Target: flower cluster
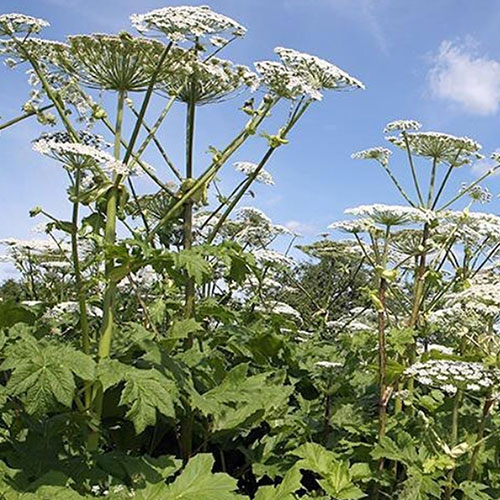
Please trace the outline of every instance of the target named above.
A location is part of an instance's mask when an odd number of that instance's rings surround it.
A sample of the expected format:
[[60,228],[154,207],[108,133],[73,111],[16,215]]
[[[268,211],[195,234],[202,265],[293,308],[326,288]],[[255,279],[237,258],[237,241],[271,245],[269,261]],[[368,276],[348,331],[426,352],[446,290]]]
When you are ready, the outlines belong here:
[[479,185],[474,185],[471,189],[467,183],[462,182],[460,191],[461,193],[466,192],[471,199],[476,202],[483,204],[489,203],[492,199],[492,195],[490,191],[486,187],[482,187]]
[[49,22],[42,19],[18,13],[9,13],[7,14],[0,15],[0,36],[19,34],[24,33],[38,33],[44,28],[50,26]]
[[68,134],[64,132],[59,132],[52,134],[44,134],[33,142],[33,150],[56,160],[64,164],[65,168],[73,169],[78,168],[91,168],[97,165],[111,174],[122,175],[127,175],[131,173],[130,169],[107,152],[102,151],[101,147],[105,144],[100,136],[93,135],[87,132],[79,132],[80,142],[74,142],[73,138]]
[[242,36],[247,32],[244,27],[231,18],[215,12],[207,6],[178,6],[176,7],[167,7],[153,10],[144,14],[133,14],[130,18],[134,27],[141,33],[160,32],[174,42],[195,41],[207,36],[219,46],[226,37]]
[[397,131],[420,130],[422,126],[420,122],[413,120],[396,120],[388,123],[384,129],[384,133],[394,132]]
[[387,137],[388,141],[401,148],[406,148],[406,140],[411,151],[417,155],[432,159],[439,163],[445,163],[454,167],[459,167],[463,165],[470,164],[483,157],[479,152],[482,146],[477,142],[467,137],[458,137],[448,134],[433,132],[416,132],[414,133],[406,133],[405,136]]
[[336,230],[348,233],[354,234],[368,232],[375,230],[375,227],[372,220],[367,218],[352,221],[348,220],[338,221],[334,222],[327,227],[331,230]]
[[[247,176],[251,176],[255,172],[258,167],[255,163],[249,162],[234,162],[234,168],[238,171],[246,175]],[[271,174],[264,169],[261,169],[257,175],[255,179],[258,182],[268,185],[275,185],[274,180]]]
[[212,57],[205,62],[198,59],[187,58],[181,68],[177,71],[169,73],[161,82],[160,88],[181,102],[193,102],[198,105],[219,102],[248,88],[254,91],[259,87],[260,81],[257,75],[244,65],[236,65],[227,60]]
[[258,261],[267,265],[275,265],[288,268],[294,266],[294,261],[289,257],[281,253],[274,250],[266,249],[258,249],[253,253],[255,257]]
[[355,153],[351,155],[351,158],[356,159],[372,159],[378,161],[381,165],[386,166],[388,165],[391,154],[392,156],[392,151],[386,148],[380,147],[376,147],[360,151]]
[[274,52],[280,57],[282,62],[287,68],[292,70],[303,79],[308,82],[311,87],[317,90],[340,90],[357,88],[364,89],[365,87],[363,83],[336,66],[316,56],[294,50],[289,48],[277,47]]
[[425,362],[417,362],[405,370],[405,375],[415,377],[421,384],[426,385],[440,387],[443,391],[453,394],[459,389],[471,391],[479,391],[497,384],[499,380],[500,373],[497,369],[491,370],[487,369],[483,364],[475,362],[456,361],[448,360],[430,360]]
[[118,35],[97,34],[69,36],[71,56],[59,62],[69,74],[73,75],[82,83],[90,88],[105,89],[121,91],[142,91],[147,89],[156,71],[156,81],[161,82],[178,69],[185,56],[186,52],[179,48],[171,48],[161,66],[157,68],[160,59],[167,48],[162,42],[139,37],[133,37],[126,32]]
[[395,205],[374,204],[372,205],[363,205],[353,208],[345,210],[346,214],[364,218],[369,218],[375,223],[387,226],[393,226],[402,225],[410,223],[427,222],[434,218],[434,213],[430,211],[412,207]]
[[364,88],[363,83],[352,77],[336,66],[315,56],[290,49],[279,47],[274,50],[281,59],[281,63],[272,61],[261,61],[254,64],[261,76],[263,84],[268,87],[270,91],[280,97],[288,99],[295,99],[301,97],[306,97],[313,100],[322,100],[322,90],[341,90],[357,88]]

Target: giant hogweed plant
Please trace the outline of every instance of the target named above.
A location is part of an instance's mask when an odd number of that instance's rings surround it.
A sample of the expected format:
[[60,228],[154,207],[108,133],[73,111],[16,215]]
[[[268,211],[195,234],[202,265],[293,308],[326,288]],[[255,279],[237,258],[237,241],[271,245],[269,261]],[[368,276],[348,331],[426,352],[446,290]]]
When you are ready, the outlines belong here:
[[[168,7],[130,17],[138,33],[75,35],[62,42],[38,37],[49,25],[46,21],[21,14],[0,15],[1,51],[8,67],[25,69],[32,89],[22,115],[0,124],[2,132],[35,116],[42,126],[57,126],[33,141],[33,149],[63,167],[68,179],[69,218],[35,207],[30,215],[43,218],[47,240],[6,240],[6,258],[15,263],[26,286],[27,302],[1,304],[2,440],[0,489],[5,498],[207,498],[285,498],[304,497],[359,498],[365,495],[358,484],[368,480],[368,468],[318,444],[319,436],[328,437],[328,421],[317,427],[307,420],[318,411],[314,398],[332,397],[339,381],[325,357],[336,356],[329,345],[302,345],[297,339],[301,314],[272,295],[273,282],[292,265],[287,257],[268,248],[277,238],[294,237],[256,209],[237,207],[254,182],[273,182],[265,167],[277,149],[288,143],[291,131],[311,105],[322,98],[323,91],[364,88],[361,82],[324,60],[289,49],[276,48],[279,61],[256,62],[256,72],[218,57],[223,49],[245,34],[244,26],[206,7]],[[210,148],[211,159],[205,166],[194,160],[197,109],[250,92],[255,93],[239,107],[247,122],[227,145]],[[261,138],[268,142],[264,156],[255,162],[239,161],[234,166],[246,177],[228,196],[220,192],[217,176],[246,142]],[[185,157],[182,167],[174,163],[168,153],[161,128],[173,107],[185,108]],[[282,107],[289,110],[275,133],[263,132],[271,112],[278,116]],[[150,181],[150,191],[138,190],[136,178],[140,174]],[[143,159],[155,149],[154,166]],[[104,106],[114,99],[114,110]]]
[[[360,206],[345,211],[356,219],[333,223],[329,228],[352,234],[350,241],[373,274],[373,282],[364,290],[373,307],[358,307],[331,325],[339,335],[367,335],[373,350],[359,349],[365,363],[377,362],[378,412],[377,445],[370,455],[378,461],[378,478],[372,490],[373,497],[378,498],[390,492],[400,498],[496,498],[499,486],[494,478],[497,469],[497,419],[491,412],[496,403],[499,378],[496,324],[498,317],[498,286],[499,218],[493,214],[471,211],[473,203],[488,203],[492,195],[479,184],[499,169],[497,153],[492,155],[493,166],[474,182],[462,185],[458,192],[451,190],[453,175],[458,168],[465,168],[479,158],[481,146],[472,139],[433,132],[420,132],[421,125],[414,121],[399,121],[388,124],[385,133],[400,132],[385,139],[402,150],[406,157],[412,185],[406,187],[392,167],[392,150],[379,147],[354,153],[353,158],[373,160],[383,168],[406,203],[400,206],[378,204]],[[453,211],[452,206],[465,199],[470,200],[464,210]]]

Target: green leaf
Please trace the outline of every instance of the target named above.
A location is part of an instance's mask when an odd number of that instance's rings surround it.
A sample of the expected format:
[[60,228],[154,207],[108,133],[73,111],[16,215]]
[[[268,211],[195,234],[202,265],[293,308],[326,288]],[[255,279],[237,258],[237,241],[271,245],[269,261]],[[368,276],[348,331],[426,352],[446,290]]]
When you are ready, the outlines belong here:
[[352,481],[348,462],[344,461],[340,462],[335,462],[329,474],[325,476],[325,479],[317,481],[325,491],[328,494],[339,500],[355,500],[366,496],[361,489],[356,486]]
[[19,323],[33,324],[36,318],[34,314],[26,308],[11,301],[5,302],[0,302],[0,328],[7,328]]
[[207,260],[195,249],[190,249],[188,250],[184,250],[173,255],[176,268],[186,271],[189,277],[194,278],[195,282],[200,285],[203,284],[204,280],[211,275],[211,267]]
[[44,341],[38,341],[31,337],[24,337],[6,350],[6,359],[0,367],[1,371],[11,370],[12,372],[7,384],[7,391],[10,396],[18,396],[23,399],[26,411],[31,414],[42,414],[52,409],[58,403],[67,407],[71,407],[76,386],[75,376],[85,380],[93,380],[95,375],[95,364],[91,357],[68,346],[54,345],[49,344]]
[[464,498],[467,498],[467,500],[493,500],[493,497],[483,491],[488,489],[488,486],[483,484],[471,481],[464,481],[459,485],[459,489],[464,492]]
[[267,486],[260,487],[255,497],[255,500],[295,500],[294,492],[301,488],[301,481],[302,475],[298,467],[294,467],[285,474],[282,482],[277,487]]
[[169,339],[182,339],[187,338],[189,334],[197,332],[204,330],[203,329],[202,325],[192,318],[187,319],[174,321],[167,334]]
[[316,443],[306,443],[292,452],[292,454],[301,458],[297,463],[300,468],[316,472],[323,476],[327,476],[331,470],[336,460],[336,455],[331,451],[327,450],[322,446]]
[[176,389],[174,383],[156,370],[142,370],[131,368],[125,375],[125,386],[120,399],[120,405],[126,405],[130,408],[125,416],[133,422],[135,429],[138,434],[142,432],[147,426],[156,424],[156,415],[157,411],[167,417],[175,417],[175,411],[173,401],[176,394]]
[[199,454],[190,460],[181,474],[174,482],[166,487],[163,494],[158,500],[235,500],[240,497],[234,493],[237,487],[237,483],[235,479],[224,473],[217,473],[213,474],[211,471],[214,464],[214,460],[212,456],[208,454]]

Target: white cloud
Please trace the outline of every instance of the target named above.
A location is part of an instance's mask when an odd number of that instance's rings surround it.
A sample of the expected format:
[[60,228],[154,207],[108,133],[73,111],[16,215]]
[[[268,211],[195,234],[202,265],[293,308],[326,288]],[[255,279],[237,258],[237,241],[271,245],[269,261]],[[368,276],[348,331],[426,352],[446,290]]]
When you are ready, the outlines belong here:
[[314,235],[319,231],[315,225],[301,222],[294,220],[289,220],[285,225],[289,230],[302,236],[310,236]]
[[432,94],[436,97],[456,103],[469,113],[481,115],[491,115],[498,111],[500,104],[500,63],[485,56],[478,56],[476,50],[476,45],[470,39],[464,44],[454,44],[449,41],[442,41],[438,53],[433,59],[433,65],[429,72],[429,83]]

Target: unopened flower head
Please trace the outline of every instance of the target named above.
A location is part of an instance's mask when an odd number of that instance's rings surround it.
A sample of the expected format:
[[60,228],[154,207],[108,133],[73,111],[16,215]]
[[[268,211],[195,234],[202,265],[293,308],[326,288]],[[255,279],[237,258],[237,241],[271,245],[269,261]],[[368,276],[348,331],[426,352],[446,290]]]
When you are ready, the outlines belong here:
[[420,122],[413,120],[397,120],[391,122],[387,124],[384,130],[384,133],[399,131],[404,131],[412,130],[416,131],[421,129],[422,125]]
[[467,183],[463,182],[461,186],[460,192],[467,192],[467,195],[474,201],[483,204],[489,203],[492,199],[492,195],[488,188],[476,184],[471,189]]
[[198,59],[187,58],[181,68],[177,71],[169,73],[160,84],[160,88],[181,102],[193,102],[198,105],[223,101],[247,89],[256,90],[259,86],[260,81],[257,75],[244,65],[235,65],[230,61],[213,57],[204,62]]
[[17,34],[39,33],[43,28],[50,26],[49,22],[42,19],[18,13],[10,13],[6,14],[0,15],[0,36],[3,36]]
[[141,33],[160,32],[174,42],[194,41],[198,42],[201,38],[209,37],[209,41],[215,37],[218,45],[224,39],[242,36],[246,33],[246,29],[234,20],[224,15],[215,12],[207,6],[177,6],[175,7],[167,7],[153,10],[144,14],[133,14],[130,18],[134,27]]
[[141,37],[134,37],[127,33],[121,33],[117,35],[97,34],[69,36],[69,41],[72,58],[65,64],[65,70],[74,75],[85,85],[91,88],[124,91],[142,91],[147,89],[155,72],[159,83],[180,68],[180,63],[186,52],[179,48],[171,48],[159,69],[157,66],[166,48],[162,42]]
[[333,64],[316,56],[294,50],[289,48],[277,47],[274,52],[280,57],[283,64],[309,83],[310,86],[318,91],[328,90],[365,89],[364,84]]
[[354,159],[372,159],[378,161],[381,165],[386,166],[388,165],[389,161],[392,151],[386,148],[380,147],[376,147],[360,151],[353,154],[350,156]]
[[[454,167],[470,164],[483,157],[479,152],[482,146],[477,142],[467,137],[459,137],[448,134],[433,132],[415,132],[406,134],[406,138],[410,149],[414,154],[432,159],[439,163],[445,163]],[[387,137],[388,141],[401,148],[406,148],[406,143],[405,138],[401,136],[395,137]]]
[[[250,162],[234,162],[234,168],[238,171],[250,177],[256,170],[258,166],[254,163]],[[261,169],[257,175],[255,179],[258,182],[269,185],[274,185],[274,180],[271,174],[264,169]]]

